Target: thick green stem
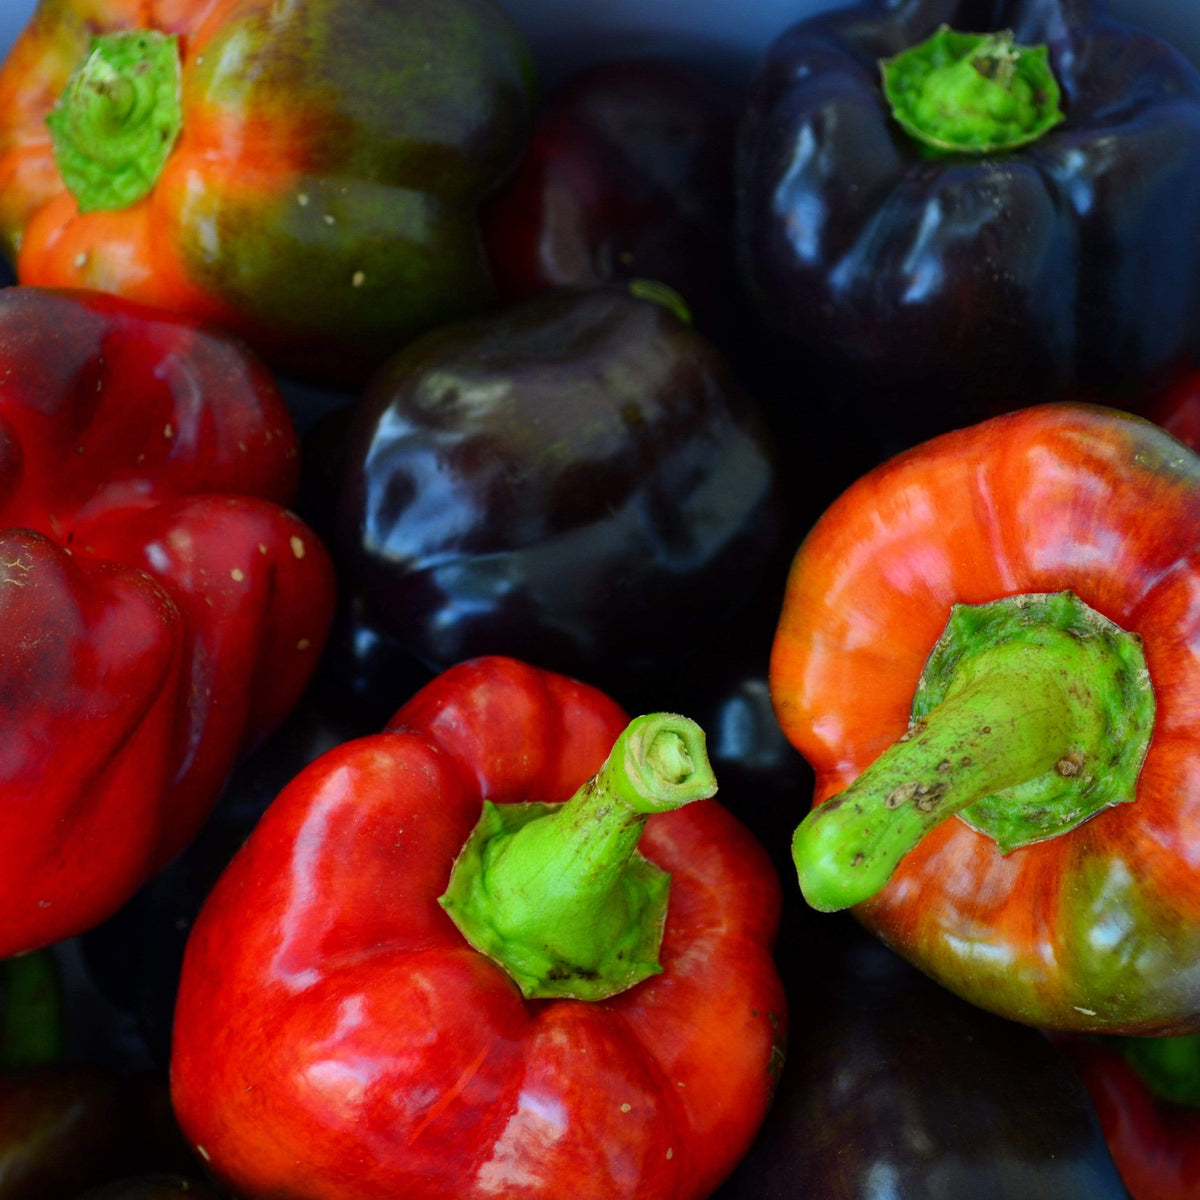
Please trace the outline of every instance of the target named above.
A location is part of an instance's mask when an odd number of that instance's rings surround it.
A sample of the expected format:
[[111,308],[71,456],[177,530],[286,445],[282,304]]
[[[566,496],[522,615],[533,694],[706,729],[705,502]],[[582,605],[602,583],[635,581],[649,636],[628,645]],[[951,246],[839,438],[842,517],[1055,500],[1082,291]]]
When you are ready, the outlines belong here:
[[47,118],[59,172],[82,212],[125,209],[152,191],[179,134],[182,122],[181,69],[177,39],[153,31],[133,30],[99,36]]
[[940,152],[981,154],[1007,150],[1034,141],[1063,119],[1060,89],[1050,67],[1047,46],[1017,46],[1010,30],[980,34],[958,33],[943,25],[926,41],[880,63],[885,94],[897,122],[925,147]]
[[813,810],[796,831],[792,849],[802,890],[811,907],[830,912],[867,900],[886,884],[901,861],[931,829],[956,813],[995,840],[1002,852],[1065,833],[1104,807],[1134,799],[1138,774],[1153,730],[1154,701],[1139,642],[1066,592],[1047,596],[1014,596],[985,606],[957,606],[919,684],[909,732],[868,767],[848,789]]
[[635,851],[648,814],[673,810],[716,791],[701,729],[685,718],[665,713],[639,717],[621,734],[603,768],[562,805],[485,803],[482,817],[456,861],[442,903],[470,943],[505,968],[528,997],[569,996],[596,1000],[623,990],[659,971],[658,953],[666,911],[670,877]]

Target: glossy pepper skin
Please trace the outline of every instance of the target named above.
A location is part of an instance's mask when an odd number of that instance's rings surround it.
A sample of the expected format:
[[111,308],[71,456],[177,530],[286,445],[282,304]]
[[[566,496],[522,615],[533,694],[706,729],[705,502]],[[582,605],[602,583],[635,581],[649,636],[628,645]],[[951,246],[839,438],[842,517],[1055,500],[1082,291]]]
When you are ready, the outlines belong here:
[[80,936],[79,945],[88,977],[107,1002],[131,1018],[152,1061],[166,1070],[169,1062],[171,1030],[181,965],[190,929],[210,890],[274,798],[299,771],[320,754],[352,738],[376,732],[409,693],[397,693],[394,675],[388,693],[396,700],[386,715],[368,708],[321,669],[289,718],[234,770],[214,810],[195,839],[112,917]]
[[[888,822],[944,800],[931,785],[922,801],[913,784],[896,790],[855,825],[863,783],[885,754],[925,752],[933,726],[909,718],[927,659],[957,605],[1069,592],[1140,641],[1156,707],[1151,740],[1132,794],[1073,827],[1002,854],[993,838],[953,816],[931,829],[899,863],[886,886],[853,909],[864,925],[951,990],[998,1014],[1045,1028],[1142,1033],[1182,1032],[1200,1026],[1200,945],[1193,851],[1196,844],[1197,744],[1196,529],[1200,514],[1200,460],[1162,430],[1143,419],[1085,405],[1049,405],[1027,409],[937,438],[898,456],[861,479],[830,507],[801,546],[792,565],[771,657],[771,693],[782,729],[815,768],[817,809],[806,820],[809,828],[846,820],[848,831],[890,829]],[[1032,720],[1007,724],[981,717],[966,741],[935,765],[934,778],[954,783],[982,751],[1011,729],[1039,735],[1060,709],[1050,702]],[[1051,749],[1054,777],[1103,782],[1106,769]],[[871,867],[870,849],[844,864],[847,878]],[[1114,750],[1129,743],[1114,731]],[[833,807],[819,803],[845,792]]]
[[238,756],[283,719],[308,684],[331,618],[335,588],[329,558],[310,530],[284,508],[297,481],[296,442],[283,401],[266,371],[243,347],[187,321],[96,293],[60,293],[17,287],[0,292],[0,705],[7,734],[0,755],[0,799],[6,832],[0,859],[0,955],[10,955],[81,932],[110,914],[152,873],[180,851],[203,823]]
[[[516,30],[492,0],[308,0],[283,6],[264,0],[44,1],[8,55],[0,81],[0,237],[22,283],[98,289],[227,324],[289,372],[335,382],[359,382],[382,357],[419,332],[489,305],[492,287],[474,212],[478,200],[516,161],[527,135],[533,105],[530,60]],[[181,124],[149,193],[131,203],[85,211],[67,187],[45,122],[96,35],[138,29],[179,37]],[[88,128],[80,139],[100,155],[101,132]]]
[[[1160,383],[1200,343],[1200,74],[1183,56],[1155,38],[1116,22],[1086,0],[972,3],[967,0],[904,0],[837,9],[797,24],[776,40],[758,74],[740,135],[738,241],[744,276],[759,312],[806,374],[826,377],[856,417],[852,427],[894,447],[1028,403],[1081,397],[1130,408],[1147,382]],[[1066,118],[1032,143],[980,156],[932,154],[897,124],[884,97],[878,62],[925,40],[944,22],[961,31],[1015,30],[1017,43],[1048,46]]]
[[778,956],[792,1007],[791,1046],[773,1106],[751,1151],[712,1200],[878,1200],[957,1200],[1128,1200],[1086,1093],[1065,1057],[1041,1033],[980,1011],[932,982],[844,917],[822,918],[797,910],[786,915]]
[[1200,1109],[1190,1104],[1174,1103],[1156,1094],[1131,1060],[1124,1055],[1115,1042],[1104,1039],[1070,1039],[1063,1047],[1087,1088],[1114,1160],[1134,1200],[1185,1200],[1196,1195],[1200,1182]]
[[699,1197],[708,1195],[746,1149],[766,1109],[785,1026],[782,991],[770,955],[779,909],[779,887],[761,846],[715,802],[703,800],[648,819],[640,852],[672,873],[660,973],[606,1000],[526,1000],[506,971],[471,947],[436,900],[487,796],[504,810],[514,802],[563,800],[597,769],[627,721],[617,704],[586,685],[508,659],[489,657],[458,665],[437,678],[399,710],[384,733],[345,744],[316,761],[280,794],[210,896],[189,939],[177,1007],[172,1064],[173,1100],[184,1131],[222,1181],[241,1193],[325,1200],[403,1195],[416,1200],[486,1197]]
[[493,315],[445,327],[410,345],[378,372],[353,415],[342,460],[334,547],[345,592],[362,594],[364,622],[436,670],[484,653],[502,653],[586,679],[621,694],[683,660],[699,637],[729,621],[758,585],[779,539],[782,517],[772,445],[760,414],[713,346],[667,307],[617,287],[549,292]]

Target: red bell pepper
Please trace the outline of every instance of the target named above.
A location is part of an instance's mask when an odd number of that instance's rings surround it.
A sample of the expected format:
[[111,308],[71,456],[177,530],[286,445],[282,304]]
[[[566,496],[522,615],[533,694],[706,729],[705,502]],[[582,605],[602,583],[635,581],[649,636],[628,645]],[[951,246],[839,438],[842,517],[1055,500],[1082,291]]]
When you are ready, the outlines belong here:
[[[709,1195],[748,1147],[768,1105],[785,1031],[784,997],[770,953],[781,901],[777,879],[761,845],[719,805],[704,798],[709,770],[698,728],[677,718],[641,718],[626,735],[623,710],[596,689],[510,659],[491,656],[454,666],[417,693],[378,735],[347,742],[308,766],[276,799],[208,898],[188,943],[175,1013],[172,1096],[184,1132],[218,1177],[241,1195],[356,1200],[403,1196],[407,1200],[697,1198]],[[607,844],[583,850],[569,834],[587,831]],[[626,792],[621,777],[642,779],[650,790]]]
[[1090,1097],[1114,1161],[1134,1200],[1193,1200],[1200,1192],[1200,1077],[1197,1038],[1193,1035],[1174,1039],[1068,1039],[1062,1046],[1080,1075]]
[[935,439],[884,464],[852,486],[819,520],[794,560],[772,653],[771,691],[781,726],[816,769],[816,806],[795,834],[794,855],[806,896],[819,909],[849,907],[888,943],[958,994],[1005,1016],[1046,1028],[1146,1034],[1180,1033],[1200,1027],[1200,602],[1200,459],[1151,422],[1100,408],[1063,405],[1032,408]]
[[328,556],[307,527],[283,508],[297,484],[297,443],[283,399],[267,371],[239,345],[191,323],[108,296],[16,288],[0,291],[0,721],[0,805],[5,831],[0,857],[0,957],[77,934],[110,914],[152,873],[182,849],[207,816],[238,754],[283,717],[305,688],[331,620],[334,584]]

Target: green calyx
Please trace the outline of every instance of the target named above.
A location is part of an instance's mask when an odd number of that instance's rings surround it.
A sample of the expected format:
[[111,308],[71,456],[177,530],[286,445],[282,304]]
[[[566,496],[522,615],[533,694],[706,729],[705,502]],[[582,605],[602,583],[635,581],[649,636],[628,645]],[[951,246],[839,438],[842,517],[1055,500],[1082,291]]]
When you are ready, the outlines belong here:
[[1154,727],[1154,697],[1139,638],[1120,629],[1069,592],[1013,596],[980,606],[956,605],[945,630],[928,659],[915,694],[908,732],[866,769],[848,789],[813,810],[794,834],[793,855],[804,895],[813,908],[833,912],[870,898],[886,884],[904,856],[933,828],[954,814],[995,841],[1002,853],[1067,833],[1107,806],[1132,801]]
[[943,25],[928,40],[880,62],[885,96],[898,123],[923,146],[937,152],[984,154],[1010,150],[1038,139],[1065,117],[1061,108],[1061,91],[1050,66],[1047,45],[1025,46],[1016,44],[1011,30],[981,34],[959,33]]
[[1173,1037],[1121,1038],[1104,1039],[1117,1047],[1134,1067],[1154,1095],[1175,1105],[1195,1108],[1200,1107],[1200,1035],[1193,1034]]
[[670,714],[654,714],[635,719],[619,737],[602,769],[562,805],[484,803],[482,816],[456,860],[441,903],[471,945],[504,968],[528,998],[570,997],[596,1001],[614,995],[661,971],[659,956],[671,877],[635,850],[648,814],[672,810],[715,794],[716,782],[708,762],[703,731],[693,721]]
[[47,118],[58,170],[82,212],[125,209],[151,192],[176,142],[182,124],[181,65],[177,38],[153,31],[132,30],[98,36]]

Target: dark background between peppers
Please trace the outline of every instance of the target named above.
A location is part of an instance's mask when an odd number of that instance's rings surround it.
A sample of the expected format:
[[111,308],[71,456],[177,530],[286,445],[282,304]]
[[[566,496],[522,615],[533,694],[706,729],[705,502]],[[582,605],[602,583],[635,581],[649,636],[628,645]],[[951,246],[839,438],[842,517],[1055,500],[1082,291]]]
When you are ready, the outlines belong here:
[[[811,1056],[812,1076],[789,1072],[780,1095],[786,1102],[764,1132],[761,1145],[720,1195],[733,1198],[807,1195],[800,1181],[828,1177],[827,1196],[866,1194],[848,1190],[853,1173],[899,1195],[1026,1196],[1119,1195],[1085,1121],[1047,1119],[1042,1145],[1026,1144],[1029,1134],[1000,1129],[993,1145],[979,1141],[965,1154],[955,1135],[996,1125],[1000,1109],[979,1112],[931,1113],[920,1100],[948,1064],[908,1046],[900,1056],[895,1051],[918,1021],[932,1010],[963,1033],[951,1069],[982,1081],[981,1098],[997,1075],[998,1104],[1012,1084],[1014,1061],[1036,1072],[1018,1092],[1024,1100],[1043,1089],[1062,1105],[1076,1103],[1071,1081],[1025,1032],[978,1018],[839,922],[837,936],[796,912],[789,918],[813,940],[807,961],[782,956],[791,994],[799,998],[793,1054]],[[237,774],[221,813],[190,856],[140,896],[117,921],[60,950],[68,981],[73,1047],[114,1066],[162,1064],[173,966],[181,952],[189,911],[263,806],[302,762],[335,742],[376,728],[387,713],[334,684],[308,701],[275,739]],[[763,0],[749,9],[714,0],[705,4],[609,2],[574,6],[570,12],[532,0],[507,1],[541,61],[544,82],[553,84],[576,64],[624,55],[671,52],[736,82],[745,78],[769,41],[788,23],[833,4]],[[746,656],[729,646],[724,688],[716,688],[698,719],[709,723],[719,772],[725,757],[730,797],[737,794],[739,770],[759,788],[804,786],[805,767],[774,736],[758,679],[739,678]],[[1200,63],[1200,16],[1179,0],[1126,0],[1112,4],[1114,14],[1164,36]],[[805,1112],[829,1122],[834,1135],[783,1166],[777,1147]],[[306,431],[345,398],[284,381],[298,426]],[[873,1154],[872,1130],[901,1127],[919,1151],[902,1164]],[[850,978],[866,982],[833,1022],[811,985],[820,972],[836,996]],[[0,14],[0,53],[4,52],[34,8],[33,0],[8,0]],[[857,1106],[829,1101],[835,1069],[841,1084],[851,1074]],[[790,816],[782,815],[772,849],[784,870]],[[424,670],[413,663],[410,678],[396,681],[397,699],[424,681]],[[1035,1162],[1056,1163],[1055,1171],[1021,1179],[1020,1170]],[[106,984],[107,1001],[94,994],[88,969]],[[848,1039],[852,1054],[837,1060],[838,1039]],[[695,694],[690,681],[678,679],[678,694]],[[930,1109],[952,1103],[944,1094]]]

